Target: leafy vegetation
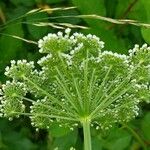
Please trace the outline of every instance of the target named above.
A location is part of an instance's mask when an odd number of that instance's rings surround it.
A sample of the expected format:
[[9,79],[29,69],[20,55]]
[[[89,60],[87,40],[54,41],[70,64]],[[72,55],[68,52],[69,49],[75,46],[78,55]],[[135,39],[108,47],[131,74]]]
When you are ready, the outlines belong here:
[[[142,46],[144,42],[150,44],[150,29],[148,28],[150,21],[150,2],[145,0],[128,0],[124,1],[118,0],[111,0],[106,1],[102,0],[91,0],[87,1],[75,0],[26,0],[4,0],[0,2],[0,22],[1,20],[0,31],[1,34],[0,39],[0,79],[2,84],[7,78],[3,75],[5,67],[9,64],[10,60],[26,59],[29,61],[37,61],[42,55],[38,53],[36,42],[39,39],[49,32],[54,33],[67,27],[72,27],[73,32],[77,31],[86,34],[92,33],[96,35],[105,42],[105,49],[123,54],[127,54],[128,49],[132,48],[137,43]],[[59,128],[56,123],[47,130],[43,130],[36,131],[30,124],[30,120],[25,117],[21,117],[21,119],[16,119],[11,122],[4,119],[0,119],[0,147],[2,150],[21,149],[53,149],[60,145],[62,150],[66,150],[73,146],[78,150],[83,149],[82,142],[83,144],[83,134],[80,127],[72,132],[69,129]],[[149,149],[150,143],[149,131],[150,129],[149,104],[144,102],[140,104],[142,110],[140,113],[138,118],[128,124],[121,127],[119,129],[115,126],[109,131],[111,132],[98,130],[94,128],[91,129],[92,141],[92,146],[94,150],[106,149],[110,150],[114,149],[119,150],[128,150]],[[63,7],[74,7],[74,6],[78,8],[61,9]],[[30,106],[31,102],[25,102],[26,106]],[[149,95],[146,94],[146,99],[149,100]],[[38,8],[39,10],[31,11],[31,10]],[[23,39],[28,41],[24,43]],[[60,8],[60,9],[52,9],[54,8]],[[109,18],[115,19],[113,21]],[[124,19],[130,19],[128,21]]]

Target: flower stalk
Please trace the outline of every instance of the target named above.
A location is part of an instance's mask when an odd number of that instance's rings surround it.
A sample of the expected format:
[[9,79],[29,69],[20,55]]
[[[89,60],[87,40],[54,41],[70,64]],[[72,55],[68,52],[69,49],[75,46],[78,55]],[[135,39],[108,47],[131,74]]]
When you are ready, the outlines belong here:
[[84,118],[81,122],[83,126],[84,140],[84,150],[92,150],[91,141],[90,125],[90,120],[87,116],[86,118]]

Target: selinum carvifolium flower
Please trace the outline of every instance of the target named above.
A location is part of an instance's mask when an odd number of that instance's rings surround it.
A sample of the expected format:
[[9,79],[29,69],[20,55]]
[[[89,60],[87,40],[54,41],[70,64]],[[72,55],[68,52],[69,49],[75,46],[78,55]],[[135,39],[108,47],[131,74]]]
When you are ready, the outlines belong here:
[[[1,96],[1,116],[7,117],[11,120],[13,117],[17,117],[20,115],[27,115],[30,117],[32,125],[38,128],[49,128],[55,121],[61,126],[69,127],[72,130],[78,126],[82,125],[84,129],[85,143],[85,150],[90,149],[87,142],[86,137],[90,137],[89,132],[89,126],[94,126],[98,129],[108,129],[116,123],[120,123],[127,122],[134,118],[138,115],[139,108],[138,106],[139,102],[144,101],[149,102],[150,96],[149,86],[150,82],[150,48],[145,43],[141,48],[137,45],[131,50],[129,50],[129,55],[120,54],[109,51],[101,51],[105,44],[99,38],[94,35],[88,34],[86,36],[80,33],[75,33],[70,36],[70,30],[66,28],[64,36],[62,32],[55,34],[49,34],[39,41],[38,45],[40,49],[39,52],[45,55],[36,63],[41,67],[35,68],[34,62],[28,62],[25,60],[11,61],[11,65],[6,67],[5,75],[12,79],[6,82],[6,84],[2,85]],[[32,104],[29,112],[26,111],[24,102],[29,100]],[[33,100],[26,96],[29,92],[33,96]]]

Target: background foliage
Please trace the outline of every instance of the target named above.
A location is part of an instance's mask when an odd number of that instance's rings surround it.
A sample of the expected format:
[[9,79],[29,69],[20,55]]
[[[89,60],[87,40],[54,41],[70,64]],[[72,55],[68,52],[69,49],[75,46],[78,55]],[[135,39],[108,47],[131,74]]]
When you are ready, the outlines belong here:
[[[123,24],[112,24],[110,19],[106,22],[101,18],[96,19],[93,17],[88,17],[84,16],[93,14],[109,18],[117,19],[130,19],[145,23],[150,23],[150,0],[92,0],[19,0],[0,0],[0,83],[2,84],[5,80],[4,74],[4,69],[11,59],[18,59],[37,60],[39,57],[37,45],[14,38],[10,35],[14,35],[29,40],[36,41],[45,35],[50,32],[56,32],[59,30],[63,30],[65,26],[73,27],[74,32],[79,31],[86,34],[88,33],[95,34],[101,38],[105,43],[105,50],[109,49],[121,53],[127,53],[128,49],[132,48],[136,43],[140,45],[146,42],[146,43],[150,44],[150,29],[142,26],[129,25],[127,21]],[[56,148],[58,145],[61,146],[60,150],[68,150],[72,145],[78,150],[82,150],[83,134],[81,128],[70,133],[70,130],[65,130],[54,125],[49,131],[41,130],[37,132],[35,130],[30,124],[30,119],[23,117],[20,119],[16,119],[11,122],[4,119],[0,119],[0,150],[45,150]],[[130,127],[136,132],[132,132],[128,127],[113,128],[110,132],[103,133],[99,130],[92,129],[92,138],[93,150],[131,150],[150,149],[150,105],[143,103],[141,107],[143,111],[141,112],[139,117],[128,125]],[[37,8],[46,9],[48,10],[41,13],[33,13],[25,15],[28,12]],[[54,10],[51,8],[66,7],[72,7],[72,6],[77,8],[65,10]],[[84,27],[88,27],[88,29],[84,29]]]

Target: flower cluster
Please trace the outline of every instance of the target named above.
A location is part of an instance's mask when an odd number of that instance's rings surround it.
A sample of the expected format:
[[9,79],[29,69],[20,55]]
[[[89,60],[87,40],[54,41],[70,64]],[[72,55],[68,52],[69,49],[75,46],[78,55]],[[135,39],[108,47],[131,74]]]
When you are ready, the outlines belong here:
[[[94,35],[84,35],[80,33],[75,33],[70,36],[70,30],[66,28],[65,35],[61,32],[54,34],[49,34],[39,41],[39,52],[46,54],[37,62],[41,68],[40,70],[35,69],[34,62],[27,62],[26,60],[12,61],[10,67],[6,67],[5,75],[11,78],[11,82],[7,81],[0,92],[1,96],[1,116],[9,117],[10,119],[19,115],[29,115],[33,126],[37,128],[49,128],[55,121],[61,126],[69,127],[72,131],[77,126],[81,125],[84,118],[88,118],[90,120],[90,124],[98,129],[108,129],[117,123],[127,122],[137,116],[139,111],[138,104],[142,101],[150,102],[150,92],[149,88],[150,80],[150,48],[145,45],[141,48],[136,45],[134,49],[129,51],[129,55],[124,55],[107,51],[101,51],[104,46],[104,42],[100,41],[100,39]],[[26,112],[25,108],[24,101],[31,101],[30,112]],[[26,95],[28,93],[32,94],[32,99]]]
[[19,117],[19,113],[20,114],[25,111],[25,106],[22,101],[24,96],[26,95],[27,91],[25,85],[23,83],[16,81],[11,81],[13,82],[7,81],[6,84],[2,85],[1,95],[3,95],[3,97],[0,97],[1,99],[1,109],[2,113],[1,116],[5,115],[3,116],[5,117],[9,117],[9,120],[12,120],[12,117],[17,116],[15,117]]

